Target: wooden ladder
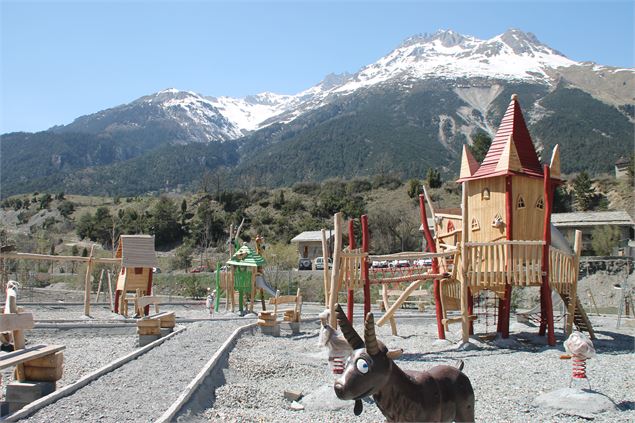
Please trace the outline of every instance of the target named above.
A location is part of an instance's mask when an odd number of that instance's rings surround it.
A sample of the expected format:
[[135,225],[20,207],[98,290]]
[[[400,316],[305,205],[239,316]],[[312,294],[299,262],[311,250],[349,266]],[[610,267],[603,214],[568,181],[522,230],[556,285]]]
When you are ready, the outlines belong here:
[[[576,296],[576,304],[574,314],[574,319],[573,321],[576,327],[580,332],[585,331],[589,333],[590,339],[596,339],[592,325],[582,305],[578,296]],[[569,294],[560,294],[566,306],[568,307],[570,300]]]

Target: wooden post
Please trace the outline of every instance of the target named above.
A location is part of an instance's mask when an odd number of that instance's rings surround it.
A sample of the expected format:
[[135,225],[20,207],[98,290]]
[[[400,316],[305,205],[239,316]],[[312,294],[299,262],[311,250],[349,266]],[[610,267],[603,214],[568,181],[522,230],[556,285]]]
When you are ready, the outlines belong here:
[[[354,290],[350,286],[348,290],[347,301],[347,309],[348,319],[352,325],[353,320],[354,302]],[[349,248],[352,253],[355,248],[354,222],[352,218],[348,223],[349,241]],[[357,270],[353,269],[353,272]],[[324,267],[328,267],[327,265]]]
[[111,280],[110,271],[107,271],[106,273],[108,284],[108,290],[109,294],[110,306],[111,311],[115,310],[114,309],[113,292],[112,288],[112,284]]
[[[337,317],[335,311],[335,304],[337,303],[338,293],[337,291],[338,287],[338,282],[340,270],[340,257],[342,246],[342,215],[340,211],[334,215],[334,234],[335,238],[334,242],[333,261],[333,267],[331,275],[331,288],[329,298],[330,322],[331,327],[335,329],[337,328]],[[324,267],[328,267],[328,258],[325,257]]]
[[[25,348],[25,339],[24,334],[22,330],[17,330],[12,332],[13,337],[14,349],[16,351]],[[16,296],[7,294],[7,300],[9,304],[9,313],[18,313],[17,302]],[[16,365],[15,374],[17,380],[21,382],[26,379],[25,372],[23,363]]]
[[362,252],[365,253],[362,259],[361,268],[362,278],[364,282],[364,319],[370,311],[371,304],[370,293],[370,287],[369,270],[368,255],[370,244],[370,240],[368,224],[368,215],[361,215],[362,241]]
[[[572,332],[575,315],[575,311],[577,302],[577,285],[579,273],[579,264],[582,246],[582,232],[579,230],[575,230],[574,253],[575,255],[573,261],[573,278],[571,289],[569,296],[569,300],[565,333],[568,337]],[[595,305],[595,301],[593,299],[593,304]],[[595,308],[597,314],[597,305]]]
[[[442,323],[443,317],[443,313],[441,297],[440,280],[434,280],[433,285],[437,323],[438,339],[445,339],[445,330]],[[427,216],[425,205],[425,198],[424,194],[419,194],[420,216],[427,245],[427,252],[437,253],[436,245],[428,227]],[[439,271],[438,259],[436,257],[432,259],[432,272],[438,275]]]
[[327,240],[326,235],[326,230],[322,228],[321,232],[322,242],[322,247],[323,259],[325,263],[323,267],[323,273],[324,295],[325,301],[324,303],[326,308],[328,308],[330,303],[329,302],[329,279],[330,281],[328,261],[329,255],[329,249]]
[[99,281],[98,283],[98,287],[97,291],[96,298],[95,302],[98,303],[101,292],[102,282],[105,269],[102,269],[100,273]]
[[[390,309],[390,305],[388,299],[388,285],[386,284],[382,284],[382,299],[385,311],[386,312]],[[391,331],[393,336],[398,336],[396,322],[393,316],[391,316],[390,319]]]
[[[145,295],[149,296],[152,295],[153,272],[153,268],[148,268],[149,272],[148,279],[147,288],[145,294]],[[144,310],[145,314],[145,315],[149,315],[149,305],[147,305]]]
[[555,346],[555,337],[553,315],[553,308],[550,285],[549,284],[549,252],[551,241],[551,231],[550,224],[552,203],[550,169],[547,164],[543,165],[544,181],[544,237],[545,244],[543,248],[542,264],[543,278],[541,289],[541,296],[543,299],[540,304],[544,304],[546,310],[541,310],[541,316],[546,316],[546,322],[541,318],[540,333],[543,336],[546,323],[547,329],[547,341],[550,346]]
[[[501,333],[502,338],[509,338],[509,326],[511,302],[511,293],[512,287],[508,280],[506,281],[503,299],[499,299],[499,313],[497,325],[497,332]],[[505,215],[506,213],[505,222],[506,240],[510,241],[513,240],[513,205],[512,176],[509,175],[505,177]],[[509,246],[509,253],[511,258],[513,246]]]
[[469,330],[470,324],[468,312],[468,282],[467,277],[468,259],[465,245],[469,240],[469,221],[467,187],[469,181],[464,181],[462,184],[462,222],[461,253],[462,269],[461,292],[460,305],[461,303],[462,331],[462,343],[469,343]]
[[84,307],[84,316],[90,316],[90,297],[91,289],[90,276],[92,271],[92,267],[93,261],[92,261],[94,249],[94,244],[91,247],[85,278],[85,284]]

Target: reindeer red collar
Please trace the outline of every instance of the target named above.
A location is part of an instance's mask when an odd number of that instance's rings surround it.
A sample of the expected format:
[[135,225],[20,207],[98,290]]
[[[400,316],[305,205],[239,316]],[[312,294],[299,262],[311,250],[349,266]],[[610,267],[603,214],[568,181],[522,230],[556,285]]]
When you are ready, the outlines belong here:
[[343,334],[354,350],[348,359],[343,375],[335,382],[334,389],[338,398],[346,400],[355,400],[355,414],[359,415],[362,410],[361,398],[372,395],[377,405],[388,421],[444,422],[449,421],[465,422],[474,421],[474,393],[468,377],[460,371],[463,366],[463,362],[458,368],[445,365],[436,366],[428,371],[403,371],[393,362],[392,353],[376,338],[373,313],[368,313],[365,323],[364,342],[351,325],[341,307],[336,305],[337,320]]

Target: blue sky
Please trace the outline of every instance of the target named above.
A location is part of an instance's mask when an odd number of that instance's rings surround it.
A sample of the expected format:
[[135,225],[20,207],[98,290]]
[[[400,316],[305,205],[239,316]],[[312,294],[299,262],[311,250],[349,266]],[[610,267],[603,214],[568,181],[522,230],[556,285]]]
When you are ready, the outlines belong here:
[[1,54],[0,97],[0,132],[44,130],[54,125],[70,123],[76,117],[121,104],[168,87],[195,91],[205,95],[243,96],[264,91],[293,94],[312,86],[329,73],[353,72],[386,54],[410,35],[447,29],[488,39],[512,27],[535,33],[540,40],[573,59],[623,67],[634,67],[634,1],[442,1],[389,2],[385,1],[294,2],[246,1],[221,2],[159,1],[150,2],[98,1],[42,2],[0,0]]

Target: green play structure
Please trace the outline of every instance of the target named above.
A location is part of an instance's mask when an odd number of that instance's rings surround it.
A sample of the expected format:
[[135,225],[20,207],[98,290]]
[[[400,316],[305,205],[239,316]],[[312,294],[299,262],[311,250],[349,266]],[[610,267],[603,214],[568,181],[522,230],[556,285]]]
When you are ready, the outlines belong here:
[[253,313],[253,307],[255,300],[256,290],[266,291],[269,295],[275,296],[275,291],[268,284],[264,278],[262,270],[266,262],[262,256],[253,250],[247,245],[243,245],[233,254],[230,260],[226,262],[228,266],[227,270],[221,270],[221,264],[218,262],[215,277],[216,289],[215,310],[219,310],[221,295],[225,294],[227,309],[231,303],[231,310],[234,311],[234,291],[238,291],[238,306],[241,313],[243,312],[245,295],[250,299],[249,311]]

